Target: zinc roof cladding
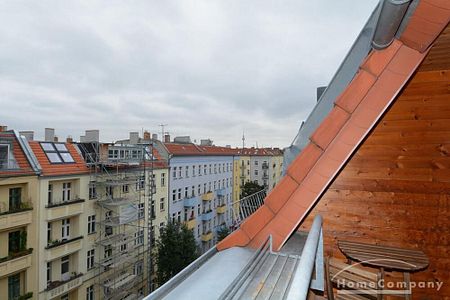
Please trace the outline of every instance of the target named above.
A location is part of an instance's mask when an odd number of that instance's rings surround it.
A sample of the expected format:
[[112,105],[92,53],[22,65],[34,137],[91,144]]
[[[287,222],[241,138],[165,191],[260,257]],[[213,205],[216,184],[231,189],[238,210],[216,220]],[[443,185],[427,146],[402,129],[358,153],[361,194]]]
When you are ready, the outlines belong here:
[[0,139],[4,139],[11,143],[14,158],[17,163],[19,167],[18,169],[6,170],[0,170],[0,177],[8,176],[12,176],[31,175],[37,173],[33,169],[28,160],[13,131],[7,131],[5,132],[0,132]]
[[68,150],[74,160],[74,163],[66,163],[58,164],[52,163],[48,160],[47,156],[38,141],[30,141],[29,144],[41,167],[43,176],[55,176],[72,175],[89,173],[89,170],[83,158],[79,152],[75,148],[73,144],[69,143],[64,143]]
[[204,146],[192,144],[170,143],[164,143],[164,145],[170,154],[177,156],[208,156],[206,155],[215,156],[230,156],[234,155],[236,156],[240,155],[245,156],[282,156],[282,151],[277,148],[233,148],[217,146]]
[[[290,166],[285,177],[271,192],[265,200],[265,204],[246,220],[239,229],[220,242],[217,246],[218,251],[237,246],[259,247],[269,234],[273,237],[274,249],[279,250],[292,233],[307,215],[309,211],[320,198],[321,194],[336,175],[393,101],[425,57],[430,45],[448,24],[450,20],[450,1],[434,0],[425,0],[423,5],[418,6],[404,34],[408,32],[408,27],[417,25],[415,15],[421,16],[426,12],[437,14],[441,25],[425,27],[429,31],[426,40],[423,35],[409,35],[411,39],[403,43],[402,39],[394,41],[388,48],[378,51],[371,51],[359,68],[359,73],[334,102],[334,108],[310,136],[308,146],[303,149]],[[268,215],[267,208],[273,213]],[[427,17],[433,19],[433,15]]]

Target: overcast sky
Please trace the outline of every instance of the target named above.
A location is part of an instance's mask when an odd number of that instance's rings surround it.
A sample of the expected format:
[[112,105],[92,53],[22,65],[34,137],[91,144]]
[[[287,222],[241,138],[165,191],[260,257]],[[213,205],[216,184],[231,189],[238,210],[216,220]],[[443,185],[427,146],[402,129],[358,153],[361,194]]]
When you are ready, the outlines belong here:
[[217,144],[241,145],[242,132],[245,131],[247,146],[275,146],[284,147],[290,144],[300,124],[308,115],[315,103],[316,87],[328,83],[379,0],[290,0],[280,1],[246,0],[122,1],[5,1],[0,1],[0,124],[19,130],[34,130],[38,138],[43,138],[44,127],[53,127],[60,139],[72,135],[76,140],[87,129],[100,129],[101,141],[109,141],[127,137],[129,131],[139,131],[143,128],[153,133],[162,131],[157,124],[168,124],[166,129],[172,136],[189,135],[194,139],[211,138]]

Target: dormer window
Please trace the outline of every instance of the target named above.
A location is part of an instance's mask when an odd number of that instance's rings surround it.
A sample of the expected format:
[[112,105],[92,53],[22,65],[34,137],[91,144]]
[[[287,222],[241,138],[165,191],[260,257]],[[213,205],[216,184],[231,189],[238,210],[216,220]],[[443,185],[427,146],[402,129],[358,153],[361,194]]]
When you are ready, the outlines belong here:
[[75,162],[72,156],[64,143],[56,143],[44,142],[40,144],[50,162],[53,163],[73,163]]
[[0,169],[8,169],[9,155],[9,145],[5,144],[0,144]]

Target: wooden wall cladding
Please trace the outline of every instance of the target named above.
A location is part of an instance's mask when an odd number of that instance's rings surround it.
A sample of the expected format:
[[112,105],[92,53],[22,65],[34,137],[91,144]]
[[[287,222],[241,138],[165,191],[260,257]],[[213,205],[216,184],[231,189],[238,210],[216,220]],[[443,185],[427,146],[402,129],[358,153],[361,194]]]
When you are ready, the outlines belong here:
[[413,299],[450,299],[450,26],[441,35],[420,67],[398,98],[373,131],[338,176],[301,226],[299,230],[308,230],[315,214],[321,214],[324,219],[324,236],[327,255],[342,257],[336,243],[337,239],[344,239],[423,250],[430,257],[430,266],[424,271],[413,274],[412,280],[439,281],[445,284],[439,292],[433,289],[414,289]]

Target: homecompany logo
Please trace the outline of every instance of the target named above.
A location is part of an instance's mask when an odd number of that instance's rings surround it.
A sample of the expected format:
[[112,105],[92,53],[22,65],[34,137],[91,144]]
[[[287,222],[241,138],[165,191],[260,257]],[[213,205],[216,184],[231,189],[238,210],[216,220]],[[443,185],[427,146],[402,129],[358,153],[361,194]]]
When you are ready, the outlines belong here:
[[351,272],[351,269],[364,264],[370,264],[374,262],[394,262],[401,265],[408,265],[415,268],[416,266],[400,260],[386,259],[375,259],[373,260],[368,260],[356,263],[345,268],[336,273],[331,279],[332,281],[336,283],[338,288],[342,290],[338,292],[343,295],[382,295],[403,296],[412,294],[412,289],[433,289],[439,292],[442,288],[444,283],[436,281],[410,281],[409,283],[402,281],[387,281],[383,278],[380,278],[377,282],[369,281],[349,281],[342,278],[339,275],[344,272]]

